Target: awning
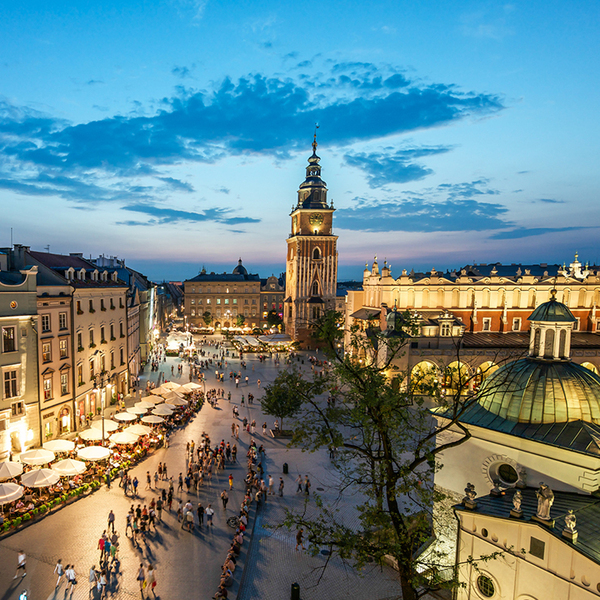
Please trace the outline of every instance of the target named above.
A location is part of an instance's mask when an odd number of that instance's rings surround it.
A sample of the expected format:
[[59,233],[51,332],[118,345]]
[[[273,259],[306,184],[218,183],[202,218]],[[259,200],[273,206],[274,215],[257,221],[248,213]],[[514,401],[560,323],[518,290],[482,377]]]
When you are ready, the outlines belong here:
[[363,320],[369,320],[380,315],[381,311],[380,309],[364,308],[364,307],[349,316],[352,318]]

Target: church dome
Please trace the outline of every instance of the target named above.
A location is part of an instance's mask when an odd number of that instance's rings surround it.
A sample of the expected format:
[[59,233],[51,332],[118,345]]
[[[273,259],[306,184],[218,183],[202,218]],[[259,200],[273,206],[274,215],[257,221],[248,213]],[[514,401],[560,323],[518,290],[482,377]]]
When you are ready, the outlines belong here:
[[539,305],[528,318],[529,321],[550,322],[576,322],[576,319],[566,305],[556,300],[555,295],[556,291],[552,289],[552,298],[548,301]]
[[515,422],[538,424],[563,423],[579,420],[590,423],[600,424],[600,377],[583,366],[570,362],[537,360],[532,358],[525,358],[505,364],[486,379],[480,390],[478,403],[489,412],[502,418]]
[[238,265],[233,269],[232,273],[234,274],[246,276],[248,273],[246,269],[242,264],[242,262],[241,257],[238,262]]

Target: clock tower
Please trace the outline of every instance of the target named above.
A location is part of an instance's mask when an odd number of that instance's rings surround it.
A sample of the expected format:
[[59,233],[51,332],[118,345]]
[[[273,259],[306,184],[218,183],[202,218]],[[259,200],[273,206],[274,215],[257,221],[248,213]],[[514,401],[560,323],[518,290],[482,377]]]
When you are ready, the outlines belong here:
[[317,143],[315,134],[312,146],[313,154],[308,160],[305,180],[299,187],[297,204],[291,208],[291,233],[287,240],[286,279],[286,299],[284,309],[284,320],[286,331],[294,340],[302,343],[304,348],[311,344],[310,332],[312,323],[326,311],[335,309],[335,304],[337,281],[337,236],[333,235],[333,200],[328,206],[326,184],[321,177],[320,157],[316,155]]

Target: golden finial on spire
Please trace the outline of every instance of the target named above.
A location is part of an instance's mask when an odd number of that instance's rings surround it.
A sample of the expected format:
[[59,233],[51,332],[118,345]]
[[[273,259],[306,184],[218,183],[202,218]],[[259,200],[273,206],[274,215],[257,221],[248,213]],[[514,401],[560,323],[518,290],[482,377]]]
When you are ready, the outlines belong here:
[[317,140],[317,130],[319,127],[318,123],[315,123],[315,129],[314,133],[312,146],[313,150],[313,154],[314,152],[316,155],[317,145],[318,147]]

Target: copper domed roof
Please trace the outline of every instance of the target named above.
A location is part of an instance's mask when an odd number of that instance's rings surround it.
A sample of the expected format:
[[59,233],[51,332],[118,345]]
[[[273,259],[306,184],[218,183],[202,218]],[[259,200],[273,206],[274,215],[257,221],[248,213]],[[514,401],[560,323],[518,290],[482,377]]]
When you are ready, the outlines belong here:
[[550,300],[539,305],[528,318],[529,321],[554,322],[576,322],[576,319],[566,305],[556,300],[555,295],[556,291],[552,289],[552,296]]
[[507,420],[515,422],[538,424],[563,423],[579,420],[590,423],[600,424],[600,377],[583,366],[568,361],[547,361],[525,358],[505,364],[486,379],[480,390],[478,403],[489,412]]

